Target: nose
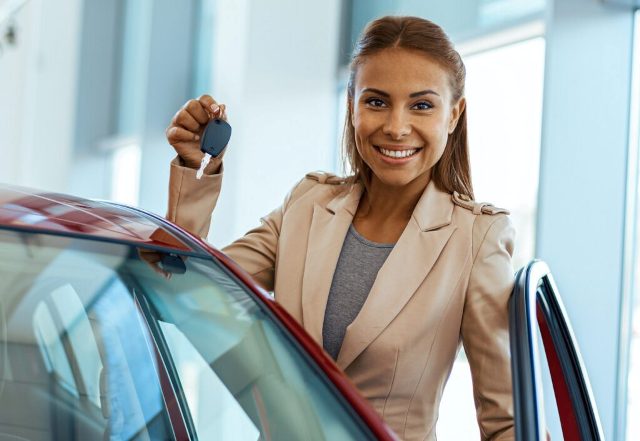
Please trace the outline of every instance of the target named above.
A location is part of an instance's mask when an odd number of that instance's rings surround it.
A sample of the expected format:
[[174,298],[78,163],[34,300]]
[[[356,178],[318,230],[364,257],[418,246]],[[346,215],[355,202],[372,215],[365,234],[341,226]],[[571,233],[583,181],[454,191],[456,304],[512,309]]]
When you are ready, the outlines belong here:
[[403,108],[397,108],[390,111],[383,127],[383,133],[395,140],[398,140],[410,134],[412,129],[408,117]]

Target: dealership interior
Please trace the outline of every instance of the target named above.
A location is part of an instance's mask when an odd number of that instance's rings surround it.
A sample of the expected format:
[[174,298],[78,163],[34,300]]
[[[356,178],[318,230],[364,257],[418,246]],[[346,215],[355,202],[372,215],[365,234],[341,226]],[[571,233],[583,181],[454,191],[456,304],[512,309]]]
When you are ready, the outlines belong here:
[[[598,409],[606,440],[640,440],[640,69],[640,0],[631,0],[215,0],[0,0],[0,182],[10,184],[120,202],[163,215],[166,211],[169,165],[175,154],[164,134],[175,112],[189,99],[208,93],[225,106],[233,132],[225,160],[225,180],[207,240],[219,248],[241,236],[281,202],[286,192],[308,172],[318,170],[346,174],[340,147],[345,116],[348,67],[355,40],[369,20],[386,15],[413,15],[435,21],[448,33],[467,68],[466,90],[472,177],[476,198],[509,209],[517,232],[514,271],[536,258],[545,261],[553,274],[576,337]],[[471,377],[465,355],[461,349],[445,390],[436,432],[441,440],[478,439]],[[551,439],[563,439],[555,419],[547,418]]]

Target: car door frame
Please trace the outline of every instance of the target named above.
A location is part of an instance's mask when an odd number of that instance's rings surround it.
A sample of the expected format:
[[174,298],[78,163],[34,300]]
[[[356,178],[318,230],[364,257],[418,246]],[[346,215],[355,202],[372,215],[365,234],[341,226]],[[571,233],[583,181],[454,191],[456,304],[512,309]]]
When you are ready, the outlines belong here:
[[546,434],[540,353],[537,330],[539,329],[548,364],[565,441],[599,441],[604,439],[601,423],[586,370],[579,350],[578,345],[556,285],[548,266],[543,261],[534,260],[518,271],[509,305],[510,336],[515,428],[517,440],[544,441]]

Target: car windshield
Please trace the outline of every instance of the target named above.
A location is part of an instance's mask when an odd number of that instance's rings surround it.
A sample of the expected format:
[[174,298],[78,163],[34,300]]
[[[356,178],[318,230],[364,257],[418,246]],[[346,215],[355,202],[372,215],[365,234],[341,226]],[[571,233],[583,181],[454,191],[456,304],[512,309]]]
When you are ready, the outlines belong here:
[[212,259],[172,254],[116,243],[0,229],[0,436],[33,439],[181,439],[187,434],[198,439],[267,440],[271,439],[340,440],[372,439],[372,435],[339,393],[287,332],[234,276]]

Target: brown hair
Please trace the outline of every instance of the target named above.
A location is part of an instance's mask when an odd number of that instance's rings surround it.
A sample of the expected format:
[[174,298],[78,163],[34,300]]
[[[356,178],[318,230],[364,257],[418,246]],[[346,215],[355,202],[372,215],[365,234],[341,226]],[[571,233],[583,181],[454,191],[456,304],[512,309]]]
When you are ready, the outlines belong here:
[[[355,47],[350,66],[350,72],[347,90],[347,109],[342,142],[344,159],[349,165],[353,173],[351,183],[360,182],[368,189],[371,177],[371,169],[361,158],[356,148],[355,133],[352,123],[352,105],[354,94],[354,84],[357,68],[366,57],[388,48],[400,48],[416,50],[424,53],[437,62],[449,73],[450,86],[453,92],[453,102],[457,102],[464,94],[465,76],[465,67],[460,56],[441,27],[428,20],[416,17],[386,16],[370,22],[365,29]],[[454,191],[473,197],[468,149],[466,111],[465,107],[459,118],[454,132],[449,136],[442,158],[433,166],[431,178],[439,189],[452,193]]]

